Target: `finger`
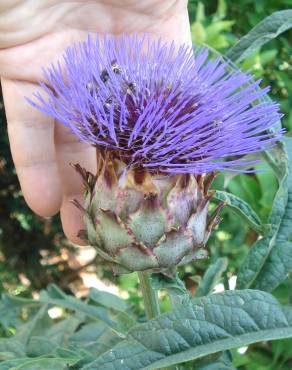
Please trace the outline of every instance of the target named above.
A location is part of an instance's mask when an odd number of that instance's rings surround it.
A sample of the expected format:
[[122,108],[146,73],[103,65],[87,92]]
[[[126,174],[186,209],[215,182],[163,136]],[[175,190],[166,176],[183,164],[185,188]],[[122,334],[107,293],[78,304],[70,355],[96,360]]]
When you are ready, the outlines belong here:
[[32,93],[37,90],[37,86],[28,82],[3,79],[2,84],[3,94],[8,125],[8,131],[12,155],[23,194],[26,201],[29,206],[33,211],[42,216],[50,216],[58,212],[61,204],[61,184],[56,159],[54,144],[54,127],[52,119],[43,115],[41,112],[31,107],[24,97],[31,97]]
[[61,218],[63,226],[63,229],[67,237],[73,242],[80,245],[84,245],[86,243],[77,237],[78,232],[85,227],[83,220],[84,214],[75,206],[70,202],[74,199],[77,199],[82,205],[83,201],[83,184],[80,176],[69,163],[78,163],[87,170],[93,173],[96,173],[96,157],[95,150],[92,146],[80,142],[76,136],[72,134],[70,130],[60,124],[56,123],[55,132],[55,138],[57,158],[62,181],[63,197],[61,212]]
[[86,38],[88,33],[84,31],[67,30],[62,32],[50,33],[38,38],[33,38],[29,41],[21,44],[5,48],[0,45],[0,75],[9,78],[26,80],[27,81],[37,81],[41,79],[43,72],[43,68],[47,67],[53,63],[61,60],[65,48]]

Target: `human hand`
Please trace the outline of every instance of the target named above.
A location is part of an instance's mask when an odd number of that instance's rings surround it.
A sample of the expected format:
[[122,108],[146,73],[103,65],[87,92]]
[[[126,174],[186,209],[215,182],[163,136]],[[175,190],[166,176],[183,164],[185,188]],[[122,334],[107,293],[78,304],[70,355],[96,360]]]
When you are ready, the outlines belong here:
[[109,33],[113,34],[130,33],[149,33],[166,41],[173,41],[177,44],[190,43],[190,33],[186,0],[122,0],[78,1],[44,0],[40,1],[20,0],[1,0],[0,9],[0,73],[8,126],[8,131],[12,154],[25,200],[32,210],[42,216],[52,216],[60,210],[64,232],[72,242],[83,244],[75,232],[82,228],[82,213],[69,202],[74,198],[82,202],[82,181],[69,164],[78,162],[94,173],[96,166],[96,156],[94,148],[78,141],[64,126],[58,124],[32,107],[25,101],[24,97],[30,97],[32,93],[38,90],[37,82],[42,78],[42,68],[59,59],[66,47],[87,37],[88,33]]

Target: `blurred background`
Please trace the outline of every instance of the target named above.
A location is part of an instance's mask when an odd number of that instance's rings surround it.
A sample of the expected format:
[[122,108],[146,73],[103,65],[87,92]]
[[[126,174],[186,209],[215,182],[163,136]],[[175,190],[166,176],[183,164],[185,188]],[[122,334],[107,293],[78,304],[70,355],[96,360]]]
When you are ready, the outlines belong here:
[[[13,165],[9,148],[3,102],[0,95],[0,293],[5,291],[11,294],[25,296],[37,296],[39,290],[49,283],[55,283],[67,292],[83,297],[91,286],[123,295],[129,299],[138,313],[141,308],[141,299],[137,295],[137,276],[133,274],[115,277],[108,268],[102,265],[91,248],[74,246],[65,239],[61,227],[59,217],[43,219],[33,214],[26,205],[23,199]],[[193,41],[198,44],[205,44],[223,53],[241,37],[251,30],[256,24],[275,11],[292,8],[292,0],[240,0],[236,1],[219,0],[218,2],[209,0],[202,2],[192,0],[188,2]],[[278,101],[284,114],[283,124],[288,131],[292,131],[292,34],[290,30],[256,51],[240,66],[245,70],[253,69],[255,75],[262,80],[262,86],[271,85],[271,99]],[[222,287],[232,281],[250,246],[258,236],[240,218],[226,208],[223,212],[223,221],[209,242],[210,260],[186,266],[180,272],[180,276],[194,294],[199,280],[210,263],[221,257],[228,258],[227,282],[222,280]],[[214,185],[217,189],[225,189],[247,201],[259,215],[263,222],[267,219],[278,184],[273,174],[269,168],[262,165],[267,171],[249,175],[233,175],[227,174],[218,176]],[[245,348],[234,351],[234,365],[240,369],[280,369],[287,370],[292,368],[292,340],[283,340],[270,343],[262,343],[251,346],[247,353]],[[278,299],[285,304],[291,294],[291,280],[287,279],[275,292]],[[163,302],[165,311],[169,308],[169,303],[166,298]],[[0,335],[2,330],[0,316]]]

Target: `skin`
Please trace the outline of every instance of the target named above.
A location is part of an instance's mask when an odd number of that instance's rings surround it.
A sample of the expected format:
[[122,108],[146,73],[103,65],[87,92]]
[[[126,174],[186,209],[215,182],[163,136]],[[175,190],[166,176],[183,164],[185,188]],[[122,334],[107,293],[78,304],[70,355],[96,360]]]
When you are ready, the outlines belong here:
[[76,235],[78,230],[82,228],[82,213],[69,202],[75,197],[82,202],[82,186],[80,178],[68,163],[79,163],[94,173],[96,166],[95,149],[78,141],[66,128],[34,109],[25,101],[24,97],[31,97],[32,93],[38,90],[37,82],[42,78],[42,68],[59,59],[66,47],[72,43],[86,38],[89,33],[109,33],[118,35],[122,33],[149,33],[154,37],[160,37],[166,41],[173,41],[178,45],[191,42],[186,0],[105,0],[101,1],[69,0],[0,0],[0,72],[11,150],[24,198],[31,209],[36,213],[44,217],[52,216],[60,211],[64,232],[73,243],[82,244]]

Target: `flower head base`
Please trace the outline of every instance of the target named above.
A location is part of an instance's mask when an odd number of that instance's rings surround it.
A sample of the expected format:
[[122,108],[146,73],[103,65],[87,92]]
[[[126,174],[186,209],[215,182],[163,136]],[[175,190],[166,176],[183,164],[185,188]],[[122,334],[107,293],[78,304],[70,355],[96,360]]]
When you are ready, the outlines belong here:
[[46,100],[36,93],[38,104],[34,103],[37,107],[70,128],[83,141],[112,152],[114,156],[126,163],[128,169],[135,168],[143,168],[152,173],[192,173],[199,174],[219,170],[243,171],[256,162],[242,159],[244,155],[258,152],[271,146],[281,133],[271,133],[268,129],[281,118],[276,104],[260,100],[267,92],[269,88],[259,89],[259,81],[254,81],[252,76],[232,68],[220,58],[209,59],[207,49],[194,50],[190,47],[184,45],[177,50],[173,44],[169,46],[159,41],[151,41],[149,37],[123,36],[120,40],[108,35],[102,39],[97,38],[69,48],[64,55],[64,65],[53,66],[45,71],[46,84],[41,83],[49,98]]
[[211,216],[208,216],[208,203],[213,194],[209,189],[215,174],[195,175],[183,174],[171,176],[154,175],[142,170],[128,170],[121,186],[119,181],[123,173],[123,163],[113,157],[111,152],[104,153],[100,151],[99,156],[100,160],[96,177],[78,165],[74,165],[82,177],[85,188],[85,207],[81,206],[78,202],[74,201],[75,205],[84,211],[87,229],[78,234],[95,247],[100,256],[112,267],[115,273],[123,273],[135,271],[148,271],[159,272],[171,276],[176,266],[184,264],[191,261],[208,257],[208,252],[203,248],[212,230],[219,223],[219,213],[224,203],[219,204]]

